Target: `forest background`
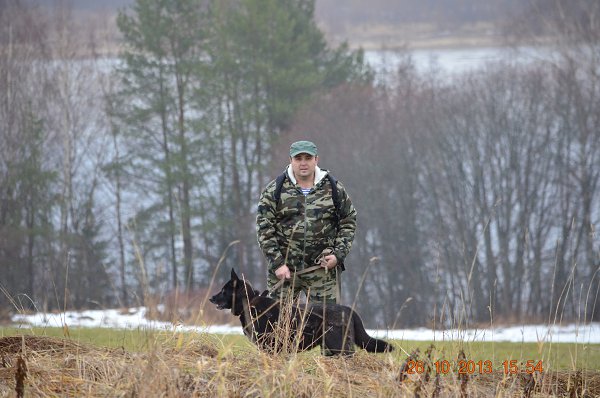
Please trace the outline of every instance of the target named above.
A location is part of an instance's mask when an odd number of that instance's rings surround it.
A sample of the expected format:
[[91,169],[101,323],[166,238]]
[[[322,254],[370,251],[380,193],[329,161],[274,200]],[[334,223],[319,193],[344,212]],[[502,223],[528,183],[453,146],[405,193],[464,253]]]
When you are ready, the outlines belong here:
[[[198,306],[206,291],[216,291],[233,266],[258,288],[265,287],[266,264],[255,241],[254,220],[259,191],[286,166],[289,142],[306,137],[319,145],[321,164],[345,184],[359,213],[359,228],[343,279],[344,303],[355,303],[370,327],[440,326],[563,320],[599,321],[600,255],[595,227],[599,220],[600,137],[599,2],[591,0],[563,1],[372,1],[368,9],[358,1],[306,0],[144,0],[103,2],[102,8],[89,1],[35,3],[17,0],[0,0],[0,316],[19,310],[54,310],[172,303],[173,319]],[[542,47],[547,57],[522,64],[511,57],[448,77],[435,68],[417,70],[411,58],[411,46],[458,45],[462,43]],[[401,61],[388,70],[372,69],[360,47],[372,48],[377,44],[398,50]]]

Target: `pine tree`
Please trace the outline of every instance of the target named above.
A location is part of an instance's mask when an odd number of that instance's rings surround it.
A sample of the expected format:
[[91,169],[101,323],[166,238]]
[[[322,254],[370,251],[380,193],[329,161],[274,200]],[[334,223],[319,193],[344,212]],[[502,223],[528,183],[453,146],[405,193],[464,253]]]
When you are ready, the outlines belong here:
[[264,269],[259,272],[254,265],[263,261],[257,250],[254,234],[254,213],[259,191],[273,176],[266,175],[266,168],[272,157],[272,151],[281,133],[288,129],[295,114],[317,94],[343,83],[369,80],[372,76],[362,62],[362,53],[349,51],[346,45],[332,50],[326,42],[314,19],[314,0],[242,0],[212,2],[211,29],[208,46],[210,58],[212,89],[218,125],[216,134],[219,140],[216,152],[220,154],[219,165],[221,195],[218,201],[221,232],[220,248],[224,249],[232,240],[242,240],[232,261],[252,278],[264,276]]
[[[169,243],[165,251],[170,259],[172,286],[178,287],[178,268],[177,241],[179,236],[183,244],[183,258],[185,285],[189,288],[194,285],[191,190],[197,175],[190,168],[190,153],[197,150],[192,129],[192,116],[189,100],[201,55],[200,51],[203,40],[203,11],[201,3],[195,0],[139,0],[133,5],[131,15],[125,12],[120,13],[117,21],[124,38],[127,49],[122,55],[123,66],[119,71],[124,87],[118,95],[120,102],[129,105],[121,109],[122,132],[126,137],[129,158],[128,171],[134,176],[143,191],[150,193],[144,202],[144,208],[154,208],[158,211],[148,216],[167,219],[162,230],[157,232],[157,238]],[[165,207],[155,207],[155,203],[161,203]]]

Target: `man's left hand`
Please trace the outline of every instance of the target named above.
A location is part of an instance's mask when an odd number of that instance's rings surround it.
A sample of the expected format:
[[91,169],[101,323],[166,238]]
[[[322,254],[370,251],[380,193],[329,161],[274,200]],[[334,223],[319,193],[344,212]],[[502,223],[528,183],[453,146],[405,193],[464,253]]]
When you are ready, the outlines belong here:
[[326,269],[329,270],[335,268],[337,264],[337,259],[335,255],[334,254],[330,254],[323,257],[323,261],[321,261],[321,266]]

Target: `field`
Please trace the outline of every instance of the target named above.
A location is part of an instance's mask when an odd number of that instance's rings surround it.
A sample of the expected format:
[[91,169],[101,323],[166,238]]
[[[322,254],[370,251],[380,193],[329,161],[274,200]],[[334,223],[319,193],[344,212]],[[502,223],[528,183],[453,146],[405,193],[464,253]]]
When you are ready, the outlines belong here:
[[428,342],[392,341],[396,350],[390,354],[368,354],[360,349],[354,356],[346,358],[322,357],[317,349],[306,353],[270,355],[260,352],[242,336],[163,332],[147,330],[75,329],[22,329],[2,328],[0,335],[0,397],[15,396],[42,397],[65,396],[92,396],[239,397],[380,397],[413,396],[430,397],[463,396],[590,397],[600,395],[600,345],[558,344],[439,342]]

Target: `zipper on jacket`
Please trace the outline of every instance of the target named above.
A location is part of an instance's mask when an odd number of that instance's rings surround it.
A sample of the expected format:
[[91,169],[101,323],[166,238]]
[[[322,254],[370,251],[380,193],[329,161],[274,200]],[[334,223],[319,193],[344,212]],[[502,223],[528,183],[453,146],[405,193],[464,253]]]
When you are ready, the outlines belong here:
[[308,193],[307,195],[303,195],[304,197],[304,231],[303,244],[303,248],[302,261],[303,261],[302,265],[302,269],[307,268],[305,267],[306,263],[306,257],[305,259],[306,253],[306,239],[308,223],[307,222],[307,199]]

